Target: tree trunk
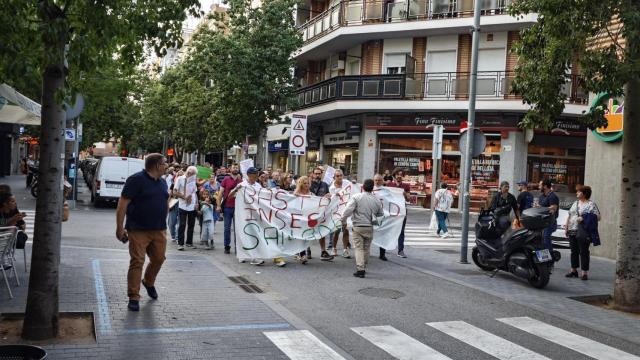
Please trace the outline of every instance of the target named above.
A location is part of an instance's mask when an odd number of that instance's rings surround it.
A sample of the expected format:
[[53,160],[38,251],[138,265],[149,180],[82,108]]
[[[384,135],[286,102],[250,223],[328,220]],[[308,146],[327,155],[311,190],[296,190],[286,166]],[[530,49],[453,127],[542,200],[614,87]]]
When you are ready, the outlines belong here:
[[620,212],[620,224],[621,230],[617,250],[616,280],[614,290],[614,306],[621,310],[640,313],[640,209],[637,205],[640,205],[640,142],[636,137],[640,132],[640,78],[636,77],[628,81],[625,88],[623,148],[622,179],[622,196]]
[[53,55],[57,60],[46,67],[43,76],[40,147],[41,151],[39,166],[40,173],[38,185],[39,191],[36,206],[35,226],[28,294],[22,337],[29,340],[42,340],[58,336],[59,302],[58,293],[61,235],[61,222],[63,202],[63,194],[64,132],[65,115],[60,98],[63,89],[65,77],[63,60],[65,43],[63,39],[59,39],[55,44],[49,44],[45,41],[45,51]]

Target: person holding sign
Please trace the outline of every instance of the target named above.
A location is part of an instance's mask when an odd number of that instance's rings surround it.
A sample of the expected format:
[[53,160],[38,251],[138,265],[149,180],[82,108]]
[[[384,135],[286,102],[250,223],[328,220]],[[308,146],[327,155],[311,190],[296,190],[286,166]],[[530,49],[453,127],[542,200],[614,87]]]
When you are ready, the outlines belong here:
[[[349,235],[348,230],[346,226],[342,226],[341,231],[336,231],[333,235],[332,243],[333,247],[333,257],[338,256],[337,249],[337,244],[340,233],[342,232],[343,236],[342,240],[343,246],[343,257],[348,259],[351,258],[350,252]],[[349,182],[342,180],[344,176],[342,170],[336,169],[334,173],[334,180],[332,184],[329,189],[331,194],[333,195],[339,192],[348,186]]]
[[[391,187],[395,187],[404,189],[404,197],[406,202],[410,201],[409,200],[410,190],[410,185],[403,182],[404,172],[402,168],[396,168],[393,173],[394,180],[388,182],[386,186]],[[398,238],[398,251],[397,256],[402,258],[406,258],[404,251],[405,227],[406,225],[407,217],[405,216],[402,227],[402,230]],[[384,252],[381,250],[381,259],[384,255]]]
[[[313,170],[313,176],[312,180],[310,184],[310,192],[317,196],[322,197],[330,193],[328,184],[322,181],[323,168],[318,167]],[[326,238],[320,239],[321,255],[320,259],[323,261],[331,261],[334,257],[329,254],[326,249]],[[310,251],[308,251],[308,257],[310,257]]]
[[[374,191],[375,191],[385,186],[385,181],[382,175],[380,174],[375,174],[373,179],[374,183]],[[379,248],[379,259],[383,261],[388,261],[388,260],[385,254],[386,252],[384,248],[380,247]],[[388,174],[388,170],[386,170],[384,174]]]
[[356,271],[353,276],[361,278],[365,277],[366,268],[370,252],[370,246],[373,239],[373,225],[377,222],[377,218],[384,215],[382,205],[379,199],[373,195],[374,183],[370,178],[364,181],[363,188],[364,192],[353,195],[349,201],[346,208],[343,213],[341,220],[344,228],[346,225],[347,218],[351,217],[353,225],[353,237],[356,259]]
[[[310,184],[309,177],[305,176],[300,176],[302,177],[298,178],[296,188],[294,194],[296,196],[305,196],[310,197],[312,194],[310,190]],[[307,249],[299,253],[297,257],[301,264],[306,264],[308,260],[307,252],[311,252]]]

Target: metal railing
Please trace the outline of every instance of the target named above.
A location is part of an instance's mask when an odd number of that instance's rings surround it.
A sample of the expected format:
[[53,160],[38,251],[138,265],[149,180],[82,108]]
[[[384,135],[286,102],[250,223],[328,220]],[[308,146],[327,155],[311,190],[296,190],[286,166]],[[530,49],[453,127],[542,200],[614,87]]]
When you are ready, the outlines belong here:
[[[339,27],[360,25],[410,21],[415,20],[423,20],[440,19],[473,16],[474,0],[407,0],[391,2],[384,0],[343,0],[299,26],[304,42],[307,43],[325,35]],[[499,15],[506,14],[507,7],[511,4],[512,0],[481,0],[482,15]]]
[[[469,72],[442,72],[440,73],[425,73],[382,75],[372,75],[338,76],[301,89],[297,91],[297,104],[299,108],[311,107],[325,103],[340,100],[395,99],[412,100],[463,100],[468,98]],[[479,99],[521,99],[510,89],[515,74],[511,72],[499,71],[478,72],[477,93]],[[571,75],[570,80],[564,85],[563,90],[569,103],[586,104],[588,100],[588,95],[581,85],[581,81],[577,75]]]

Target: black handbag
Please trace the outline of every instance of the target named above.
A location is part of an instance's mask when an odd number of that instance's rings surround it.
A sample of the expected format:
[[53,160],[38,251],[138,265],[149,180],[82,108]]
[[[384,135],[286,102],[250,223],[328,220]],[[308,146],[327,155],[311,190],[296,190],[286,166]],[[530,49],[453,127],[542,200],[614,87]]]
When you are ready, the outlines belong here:
[[16,245],[16,249],[24,249],[27,241],[28,239],[28,235],[22,231],[19,231],[17,234]]

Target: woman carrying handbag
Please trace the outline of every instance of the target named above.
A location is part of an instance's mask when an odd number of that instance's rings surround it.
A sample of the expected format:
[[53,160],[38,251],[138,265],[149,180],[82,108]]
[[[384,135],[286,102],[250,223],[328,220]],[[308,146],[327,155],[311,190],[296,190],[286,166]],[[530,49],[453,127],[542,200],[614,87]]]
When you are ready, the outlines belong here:
[[[580,185],[576,187],[576,195],[578,200],[573,203],[570,209],[566,224],[564,226],[570,243],[571,253],[571,270],[565,276],[569,278],[575,277],[579,277],[583,280],[588,280],[590,256],[589,247],[593,241],[595,247],[600,244],[597,228],[597,223],[601,218],[599,210],[596,204],[590,199],[592,192],[591,187]],[[578,266],[583,271],[580,277],[578,273]]]

